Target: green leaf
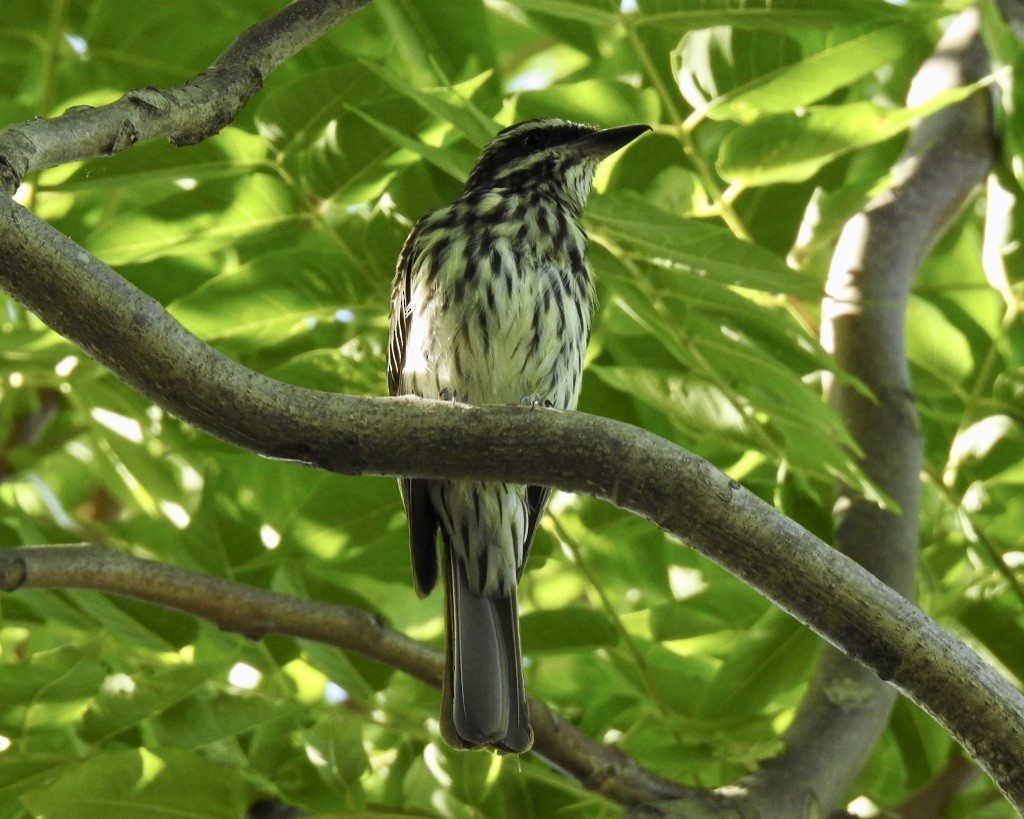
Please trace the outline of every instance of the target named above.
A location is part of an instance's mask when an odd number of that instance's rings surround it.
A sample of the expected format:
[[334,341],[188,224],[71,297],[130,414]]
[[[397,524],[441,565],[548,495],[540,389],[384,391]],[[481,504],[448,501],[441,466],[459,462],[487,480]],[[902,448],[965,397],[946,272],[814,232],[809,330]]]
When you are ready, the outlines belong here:
[[214,675],[226,676],[226,664],[203,664],[175,667],[152,674],[141,674],[134,678],[122,674],[108,678],[103,688],[82,719],[79,734],[88,742],[100,742],[159,715],[186,698],[192,697],[207,684]]
[[705,591],[686,599],[660,605],[650,610],[650,625],[653,638],[659,641],[682,639],[728,630],[751,628],[764,613],[766,606],[765,601],[756,593],[743,585],[727,586],[723,584],[712,591]]
[[[107,158],[86,161],[69,179],[62,179],[52,186],[68,192],[102,192],[105,196],[118,195],[130,189],[132,204],[137,203],[141,190],[154,187],[168,195],[198,188],[201,184],[226,179],[237,179],[267,166],[267,144],[258,136],[229,125],[214,139],[189,147],[186,153],[164,141],[145,142],[122,154],[113,163]],[[47,178],[44,173],[42,180],[45,185]]]
[[5,693],[0,700],[0,731],[9,736],[18,736],[25,732],[71,727],[77,723],[95,695],[105,675],[105,668],[97,661],[95,649],[69,647],[34,653],[25,661],[0,666],[0,689]]
[[844,105],[811,107],[801,114],[779,114],[767,116],[733,131],[723,140],[717,164],[718,171],[727,181],[749,187],[803,181],[810,178],[829,162],[854,150],[878,143],[904,132],[918,120],[965,99],[987,82],[983,81],[939,95],[916,107],[889,109],[872,102],[855,102]]
[[514,4],[527,11],[537,12],[563,19],[598,26],[606,26],[615,23],[615,16],[613,12],[607,10],[607,6],[576,0],[514,0]]
[[110,265],[147,261],[171,254],[189,255],[223,249],[253,235],[264,235],[275,229],[295,225],[306,217],[297,211],[292,192],[277,178],[259,172],[237,180],[214,180],[200,185],[191,191],[175,195],[163,201],[160,214],[148,211],[128,211],[98,228],[82,242],[86,248]]
[[724,435],[741,435],[746,440],[750,434],[747,421],[739,410],[721,390],[699,377],[669,370],[663,371],[631,366],[617,367],[594,365],[590,369],[604,381],[617,389],[662,411],[680,428],[694,433],[712,431]]
[[946,381],[950,379],[960,380],[968,377],[975,369],[974,358],[970,345],[961,330],[954,326],[941,310],[929,301],[912,295],[907,307],[907,352],[910,360]]
[[495,44],[490,37],[480,35],[487,30],[487,7],[475,0],[451,0],[429,9],[411,0],[394,0],[375,9],[387,30],[389,42],[399,44],[400,48],[392,48],[390,54],[391,62],[402,67],[405,73],[419,86],[435,84],[440,80],[463,80],[473,75],[480,64],[493,64],[495,60]]
[[396,91],[434,116],[437,120],[449,122],[478,148],[482,148],[493,136],[497,128],[493,120],[485,114],[466,97],[492,77],[493,72],[488,71],[473,79],[454,88],[428,89],[419,89],[406,82],[398,75],[382,66],[364,61],[365,68],[374,73]]
[[221,692],[209,698],[187,697],[155,714],[147,727],[160,745],[194,749],[198,749],[248,734],[262,726],[276,726],[278,730],[289,731],[302,721],[304,708],[298,703],[273,699],[255,692]]
[[357,784],[360,777],[370,764],[369,758],[363,748],[363,731],[357,723],[333,714],[320,719],[314,726],[302,732],[308,751],[314,752],[321,762],[321,773],[328,778],[332,785],[348,789]]
[[349,60],[338,66],[310,73],[261,97],[256,116],[258,131],[278,153],[287,173],[295,178],[312,197],[330,201],[340,207],[373,202],[385,191],[390,180],[404,162],[396,159],[394,145],[354,112],[359,111],[388,124],[401,133],[411,132],[424,116],[400,94],[382,87],[378,78],[360,62]]
[[566,82],[536,91],[527,91],[520,94],[516,104],[516,119],[522,119],[552,116],[609,127],[617,125],[652,123],[657,122],[661,115],[661,106],[657,97],[651,89],[638,89],[622,83],[603,80],[586,80],[572,83]]
[[695,115],[706,116],[718,105],[728,105],[731,100],[757,89],[791,65],[799,63],[802,54],[798,44],[790,35],[761,31],[756,32],[727,26],[716,26],[687,32],[672,55],[674,72],[678,80],[679,89],[685,99],[694,109]]
[[786,33],[795,28],[824,29],[831,30],[839,26],[862,24],[866,21],[917,20],[919,24],[930,18],[941,16],[941,9],[922,7],[911,11],[894,5],[867,0],[749,0],[740,5],[730,0],[638,0],[639,12],[637,25],[681,32],[721,25],[733,25],[761,31],[766,30]]
[[1024,683],[1024,630],[1019,611],[1019,601],[1011,605],[1008,601],[989,600],[985,601],[973,601],[966,604],[959,618],[963,626],[1008,670],[1015,676],[1018,684]]
[[555,611],[534,611],[521,615],[520,625],[523,648],[525,653],[567,651],[613,645],[618,641],[618,631],[605,613],[596,610],[573,606],[567,606]]
[[279,341],[291,330],[303,326],[311,318],[330,318],[340,307],[351,303],[350,279],[338,275],[338,256],[315,250],[284,248],[260,256],[241,268],[223,273],[168,307],[169,312],[193,332],[208,341],[228,336],[239,337],[253,347],[271,340]]
[[958,473],[964,473],[964,478],[969,482],[976,480],[988,480],[1009,468],[1024,464],[1024,429],[1021,424],[1010,416],[1000,414],[986,417],[960,430],[954,439],[948,456],[947,467]]
[[349,110],[360,117],[373,127],[390,142],[397,147],[404,148],[421,157],[460,182],[466,179],[472,169],[474,160],[470,157],[452,149],[435,147],[409,137],[392,127],[353,106],[348,106]]
[[744,287],[776,293],[808,293],[820,287],[801,274],[789,269],[782,260],[762,248],[737,239],[726,229],[695,219],[685,219],[652,207],[635,196],[596,196],[587,207],[586,220],[594,237],[610,241],[630,252],[657,263],[671,263],[684,271],[727,285]]
[[757,713],[779,695],[787,692],[802,680],[820,645],[818,638],[790,616],[776,609],[767,612],[725,660],[714,678],[709,684],[699,707],[700,713],[708,717],[740,713]]
[[[834,42],[821,50],[798,59],[788,60],[772,70],[734,86],[707,102],[703,114],[711,119],[730,119],[740,122],[751,122],[763,114],[788,112],[817,101],[861,78],[881,66],[899,59],[922,34],[920,27],[901,24],[892,24],[857,34],[836,33]],[[742,39],[736,45],[736,52],[747,56],[753,50],[754,42],[743,42],[741,32],[734,32],[733,37]],[[747,34],[746,38],[762,39],[767,35],[763,32]]]
[[170,815],[212,819],[237,819],[248,808],[242,780],[236,771],[189,752],[172,749],[132,749],[101,752],[77,763],[69,764],[59,776],[45,787],[24,793],[20,800],[33,815],[71,819],[129,819],[133,817]]

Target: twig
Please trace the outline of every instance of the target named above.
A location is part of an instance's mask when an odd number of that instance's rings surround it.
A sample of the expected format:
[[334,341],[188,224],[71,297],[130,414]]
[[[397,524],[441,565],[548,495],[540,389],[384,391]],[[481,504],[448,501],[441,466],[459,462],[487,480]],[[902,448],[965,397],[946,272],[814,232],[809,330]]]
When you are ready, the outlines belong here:
[[164,90],[153,87],[129,91],[116,101],[102,107],[76,106],[55,119],[37,119],[7,127],[0,134],[0,191],[12,196],[28,172],[88,158],[114,155],[139,142],[163,136],[176,145],[192,145],[215,134],[232,121],[250,97],[261,89],[264,80],[277,66],[366,4],[371,0],[296,0],[278,13],[246,30],[207,70],[181,86]]

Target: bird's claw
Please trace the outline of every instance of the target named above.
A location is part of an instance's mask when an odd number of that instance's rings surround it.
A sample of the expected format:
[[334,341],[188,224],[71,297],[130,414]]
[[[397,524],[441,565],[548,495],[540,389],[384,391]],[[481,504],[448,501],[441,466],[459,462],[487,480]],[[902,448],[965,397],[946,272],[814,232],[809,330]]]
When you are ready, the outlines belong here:
[[528,406],[532,409],[539,407],[551,409],[555,408],[553,403],[540,394],[536,394],[534,395],[524,395],[521,399],[521,403]]
[[439,400],[452,403],[453,404],[458,402],[458,398],[455,392],[451,389],[447,387],[443,387],[440,391],[438,396]]

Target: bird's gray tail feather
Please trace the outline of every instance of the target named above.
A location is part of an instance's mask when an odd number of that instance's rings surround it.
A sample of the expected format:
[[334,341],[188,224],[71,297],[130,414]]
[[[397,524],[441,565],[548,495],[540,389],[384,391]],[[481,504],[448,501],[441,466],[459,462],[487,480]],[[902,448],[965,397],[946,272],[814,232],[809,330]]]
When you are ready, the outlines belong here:
[[523,753],[533,745],[533,734],[529,721],[522,671],[518,623],[518,608],[515,592],[506,597],[478,595],[470,589],[464,564],[445,547],[446,662],[442,694],[441,730],[444,738],[452,747],[469,748],[489,746],[506,753]]

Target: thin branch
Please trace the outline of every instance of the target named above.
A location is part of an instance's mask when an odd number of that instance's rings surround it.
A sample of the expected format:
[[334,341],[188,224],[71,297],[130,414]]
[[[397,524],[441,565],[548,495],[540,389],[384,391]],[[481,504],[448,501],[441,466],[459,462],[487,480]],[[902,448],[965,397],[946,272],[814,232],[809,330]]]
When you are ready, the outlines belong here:
[[[896,168],[904,170],[896,186],[871,201],[845,228],[833,256],[823,307],[823,340],[843,369],[871,388],[876,400],[868,399],[844,382],[831,384],[830,399],[863,452],[863,468],[872,481],[898,503],[900,512],[881,509],[846,485],[837,494],[835,546],[903,595],[913,597],[918,545],[921,444],[904,345],[904,324],[907,300],[921,260],[955,214],[985,178],[995,153],[991,108],[987,94],[979,93],[920,122]],[[885,726],[894,698],[892,689],[841,653],[827,646],[820,659],[804,699],[783,739],[786,749],[750,780],[751,799],[782,815],[796,815],[810,797],[828,810],[844,795]],[[979,79],[987,72],[988,60],[980,38],[977,8],[964,13],[940,41],[934,55],[923,63],[912,84],[912,104]]]
[[892,810],[892,816],[902,819],[928,819],[943,815],[951,800],[980,776],[980,771],[971,761],[959,756],[953,756],[940,771],[909,798]]
[[[402,671],[434,687],[440,687],[443,669],[442,653],[387,627],[381,618],[356,607],[305,600],[131,556],[88,544],[12,548],[0,550],[0,591],[61,588],[90,589],[139,599],[207,620],[219,628],[257,639],[271,632],[311,640],[355,652]],[[589,738],[538,700],[529,700],[535,735],[535,752],[588,787],[621,804],[630,805],[699,794],[650,773],[621,751]]]
[[277,66],[367,4],[371,0],[296,0],[274,15],[246,30],[208,69],[180,87],[163,90],[152,87],[130,91],[114,102],[100,107],[76,106],[55,119],[37,119],[9,127],[0,132],[0,192],[12,195],[28,172],[74,161],[116,154],[139,142],[163,136],[176,145],[192,145],[215,134],[232,121],[250,97],[261,89],[264,80]]

